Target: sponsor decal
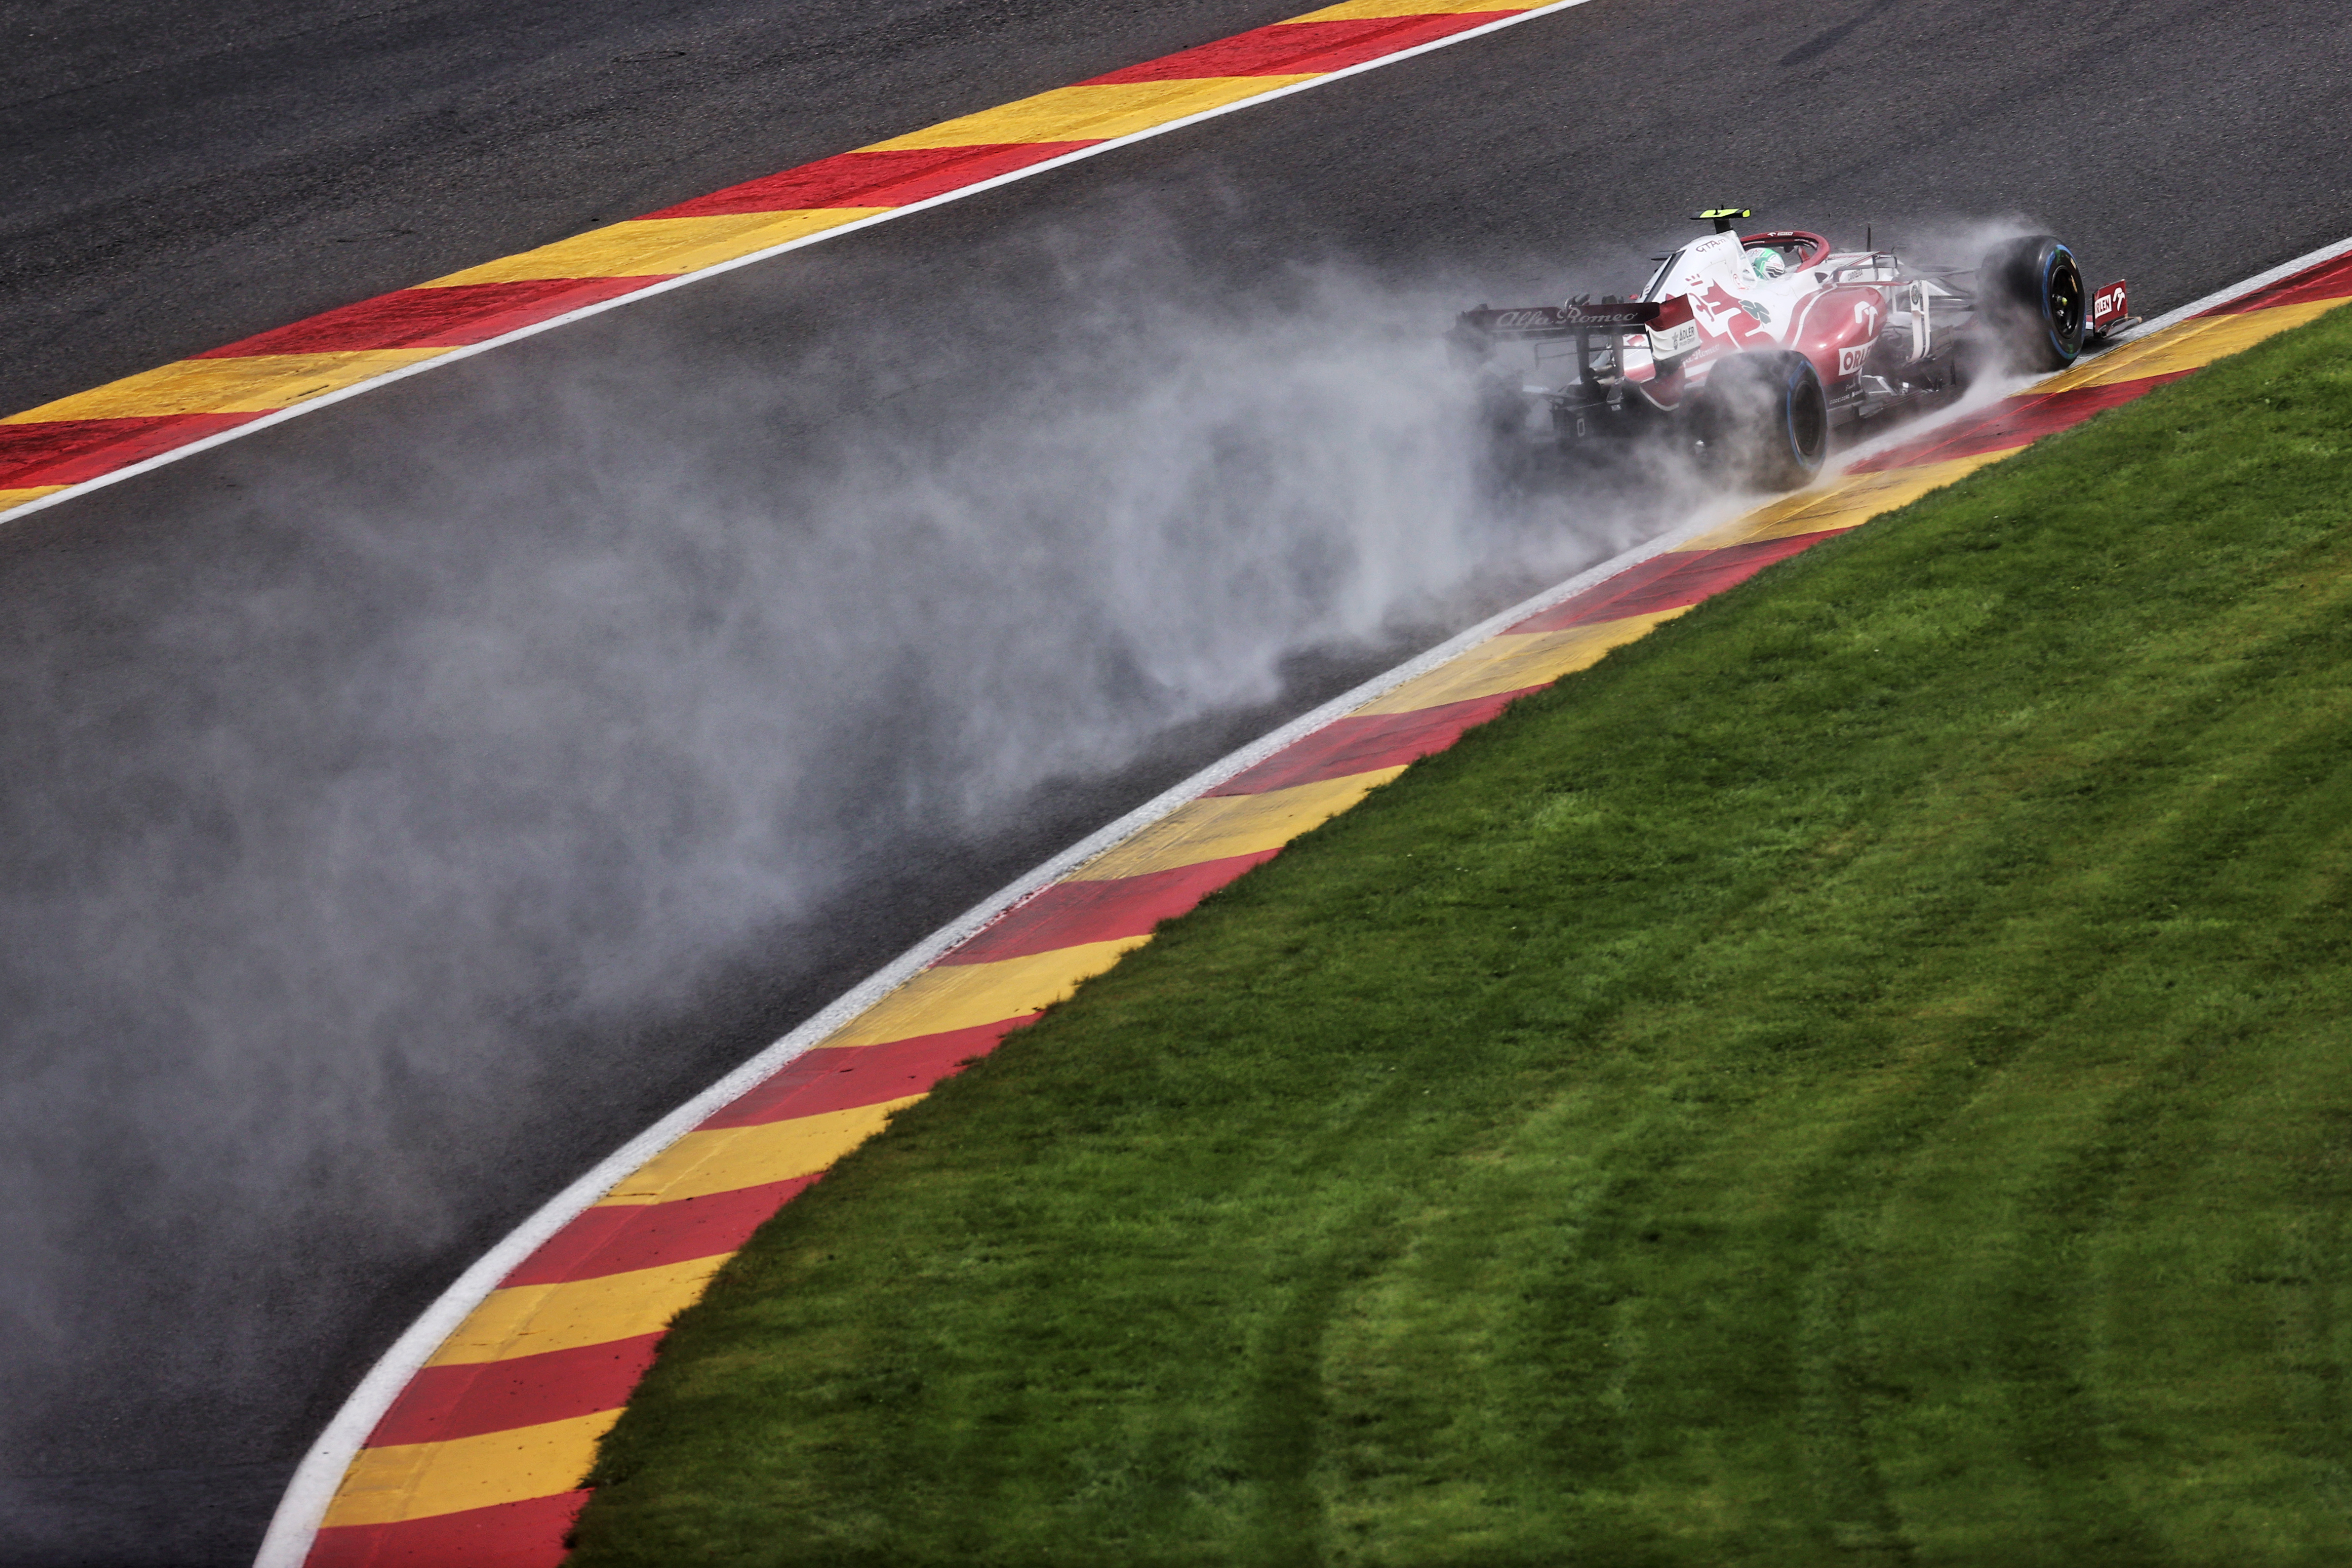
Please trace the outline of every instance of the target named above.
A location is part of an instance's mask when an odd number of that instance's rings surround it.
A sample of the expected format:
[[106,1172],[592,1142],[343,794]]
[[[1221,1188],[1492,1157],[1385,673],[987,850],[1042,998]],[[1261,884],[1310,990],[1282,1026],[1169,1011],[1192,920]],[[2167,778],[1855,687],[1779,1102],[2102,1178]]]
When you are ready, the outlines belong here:
[[1622,306],[1580,307],[1574,304],[1559,307],[1534,307],[1467,313],[1465,318],[1494,331],[1541,331],[1586,329],[1596,332],[1622,331],[1644,325],[1661,313],[1657,306],[1634,301]]
[[1653,354],[1659,358],[1669,358],[1696,350],[1698,342],[1698,328],[1695,321],[1688,321],[1663,331],[1653,329],[1650,334]]
[[1769,309],[1759,302],[1750,300],[1740,300],[1738,307],[1759,323],[1769,325],[1773,319]]
[[1691,297],[1695,307],[1711,332],[1729,335],[1738,346],[1745,348],[1771,342],[1770,334],[1762,330],[1748,302],[1738,299],[1719,283],[1711,284],[1704,293]]
[[2093,318],[2095,324],[2120,318],[2127,312],[2127,283],[2118,282],[2100,291],[2095,296]]
[[1839,353],[1839,374],[1842,378],[1860,374],[1867,359],[1869,351],[1868,345],[1840,348]]

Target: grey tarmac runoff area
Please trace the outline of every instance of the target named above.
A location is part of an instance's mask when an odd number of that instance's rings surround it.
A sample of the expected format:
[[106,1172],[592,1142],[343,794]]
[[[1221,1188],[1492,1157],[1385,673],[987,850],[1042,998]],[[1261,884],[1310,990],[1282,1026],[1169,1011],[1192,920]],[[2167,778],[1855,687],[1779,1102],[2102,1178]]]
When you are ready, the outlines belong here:
[[[2015,215],[2063,234],[2150,315],[2352,231],[2352,15],[2329,0],[2045,5],[1866,0],[1795,7],[1601,1],[919,214],[432,372],[0,528],[0,1013],[5,1031],[0,1564],[205,1564],[247,1561],[298,1455],[378,1352],[478,1251],[614,1145],[979,896],[1226,748],[1431,638],[1443,619],[1258,650],[1278,679],[1189,706],[1156,688],[1118,632],[1160,591],[1066,568],[1068,536],[991,535],[986,517],[890,521],[968,470],[1006,409],[1116,400],[1181,371],[1212,395],[1286,314],[1339,321],[1300,267],[1347,278],[1343,297],[1468,303],[1629,286],[1695,206],[1740,201],[1767,222],[1894,242],[1953,220]],[[1176,5],[588,6],[21,6],[6,16],[0,389],[13,410],[328,308],[759,174],[1297,13],[1205,3]],[[771,496],[865,504],[905,556],[861,561],[815,522],[756,528]],[[1023,670],[1048,689],[976,740],[968,715]],[[1067,712],[1105,738],[1035,764]],[[976,579],[923,563],[1003,557],[1020,569]],[[771,592],[797,598],[785,626],[746,605]],[[1205,496],[1287,492],[1263,473]],[[911,612],[861,594],[903,584]],[[1173,616],[1168,635],[1234,628]]]

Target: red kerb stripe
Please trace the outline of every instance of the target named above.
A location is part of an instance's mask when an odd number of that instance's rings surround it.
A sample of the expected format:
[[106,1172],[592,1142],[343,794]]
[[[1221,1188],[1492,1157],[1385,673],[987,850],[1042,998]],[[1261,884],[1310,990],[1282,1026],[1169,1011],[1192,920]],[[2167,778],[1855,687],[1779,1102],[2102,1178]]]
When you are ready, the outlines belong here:
[[1464,731],[1495,718],[1524,691],[1514,691],[1395,714],[1350,716],[1338,721],[1244,772],[1210,793],[1218,795],[1254,794],[1404,764],[1453,745]]
[[1010,1030],[1032,1020],[1032,1016],[864,1047],[820,1047],[807,1051],[702,1123],[703,1128],[754,1125],[884,1102],[923,1093],[971,1058],[989,1054]]
[[1556,631],[1632,617],[1696,605],[1745,580],[1775,562],[1794,555],[1843,530],[1802,534],[1704,551],[1664,552],[1509,628],[1514,634]]
[[1593,586],[1584,590],[1508,628],[1510,635],[1558,630],[1625,616],[1635,612],[1612,609],[1618,601],[1675,574],[1685,552],[1666,552],[1643,560]]
[[2097,413],[2131,402],[2158,387],[2192,373],[2185,371],[2039,395],[2025,394],[2006,398],[1979,415],[1965,418],[1851,466],[1850,473],[1884,471],[2021,447],[2085,421]]
[[451,1440],[621,1408],[653,1360],[660,1334],[656,1331],[617,1341],[474,1365],[427,1366],[416,1373],[367,1440],[370,1447]]
[[1077,141],[848,153],[760,178],[643,216],[654,219],[834,207],[887,207],[906,205],[1095,145],[1092,141]]
[[1470,12],[1403,17],[1276,24],[1094,78],[1080,85],[1103,85],[1221,77],[1315,74],[1340,69],[1484,25],[1513,13]]
[[2319,265],[2217,308],[2211,314],[2231,314],[2286,305],[2341,300],[2352,297],[2352,254]]
[[665,1203],[590,1206],[501,1280],[502,1287],[541,1284],[596,1278],[737,1251],[755,1229],[816,1178],[813,1175]]
[[158,416],[0,424],[0,488],[11,489],[79,483],[262,416],[257,412],[226,414],[186,414]]
[[589,1494],[583,1489],[434,1517],[380,1525],[330,1527],[318,1532],[305,1568],[559,1568],[567,1552],[562,1542]]
[[404,289],[343,307],[194,356],[200,359],[428,346],[463,346],[559,315],[568,310],[635,291],[666,275],[610,278],[562,279]]
[[1160,922],[1189,911],[1203,898],[1279,852],[1272,849],[1126,878],[1096,881],[1067,881],[1049,886],[939,961],[944,965],[978,963],[1048,952],[1069,946],[1147,934]]

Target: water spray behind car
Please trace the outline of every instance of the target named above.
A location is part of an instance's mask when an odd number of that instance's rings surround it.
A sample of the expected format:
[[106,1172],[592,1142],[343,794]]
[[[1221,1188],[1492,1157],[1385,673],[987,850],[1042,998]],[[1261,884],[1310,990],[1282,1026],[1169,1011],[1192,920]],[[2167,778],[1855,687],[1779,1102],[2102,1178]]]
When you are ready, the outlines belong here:
[[226,447],[222,479],[144,538],[96,537],[23,593],[0,652],[0,756],[21,784],[0,803],[0,998],[16,1051],[0,1110],[0,1561],[13,1561],[5,1477],[169,1469],[201,1426],[211,1462],[262,1464],[298,1450],[352,1347],[383,1342],[403,1314],[562,1181],[955,910],[1230,744],[1662,525],[1661,509],[1491,505],[1475,483],[1474,409],[1425,327],[1454,297],[1314,262],[1236,288],[1148,210],[1113,206],[1049,233],[998,235],[953,278],[910,273],[894,250],[805,253],[826,289],[681,292],[357,403],[375,437]]

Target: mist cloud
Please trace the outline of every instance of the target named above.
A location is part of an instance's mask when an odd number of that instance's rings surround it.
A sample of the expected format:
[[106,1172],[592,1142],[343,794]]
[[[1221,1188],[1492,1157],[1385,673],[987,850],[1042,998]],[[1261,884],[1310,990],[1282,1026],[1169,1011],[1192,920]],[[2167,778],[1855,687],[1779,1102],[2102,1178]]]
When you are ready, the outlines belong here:
[[391,447],[230,447],[195,513],[110,554],[43,563],[5,649],[10,697],[0,713],[0,1004],[9,1020],[0,1139],[0,1467],[23,1471],[186,1464],[185,1433],[214,1432],[220,1463],[289,1453],[377,1297],[443,1279],[499,1224],[624,1135],[615,1105],[659,1110],[679,1071],[658,1027],[746,965],[789,979],[808,960],[789,937],[823,925],[864,878],[919,876],[931,847],[998,831],[1057,782],[1115,773],[1189,721],[1279,700],[1302,653],[1403,651],[1656,525],[1623,499],[1499,500],[1483,477],[1467,389],[1445,371],[1436,335],[1462,292],[1376,287],[1339,267],[1305,267],[1237,299],[1147,244],[1116,257],[1048,238],[1026,259],[1038,282],[1019,310],[982,290],[940,290],[917,319],[720,353],[625,325],[618,353],[551,371],[489,360],[449,377]]

